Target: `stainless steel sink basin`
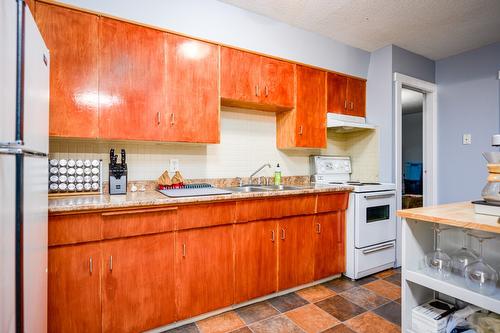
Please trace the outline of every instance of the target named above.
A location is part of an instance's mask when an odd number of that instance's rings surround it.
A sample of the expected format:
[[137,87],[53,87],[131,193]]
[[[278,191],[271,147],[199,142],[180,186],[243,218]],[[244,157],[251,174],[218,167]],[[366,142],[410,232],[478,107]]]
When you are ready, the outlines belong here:
[[234,192],[246,193],[255,192],[265,192],[270,191],[270,190],[259,187],[243,186],[241,187],[231,187],[225,188],[228,190]]

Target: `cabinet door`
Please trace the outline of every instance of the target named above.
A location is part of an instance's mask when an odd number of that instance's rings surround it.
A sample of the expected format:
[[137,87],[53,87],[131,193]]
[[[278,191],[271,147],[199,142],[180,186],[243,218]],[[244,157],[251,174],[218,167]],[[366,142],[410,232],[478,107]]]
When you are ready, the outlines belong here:
[[347,77],[338,74],[332,73],[327,73],[327,111],[332,113],[345,114],[348,108],[347,91]]
[[297,65],[297,92],[296,115],[296,146],[307,148],[326,148],[326,73],[323,71],[303,66]]
[[176,240],[176,281],[178,320],[194,316],[233,304],[234,287],[233,276],[233,249],[232,233],[233,225],[183,231],[178,232]]
[[234,303],[240,303],[254,298],[272,293],[277,290],[277,223],[274,219],[269,221],[260,221],[235,225],[235,298]]
[[315,215],[315,230],[316,234],[315,241],[315,275],[314,279],[316,280],[346,271],[345,270],[345,211],[338,211],[330,213]]
[[261,92],[259,86],[261,57],[254,54],[225,47],[220,47],[221,57],[221,86],[220,91],[221,97],[225,103],[231,105],[231,102],[242,102],[259,103]]
[[349,102],[348,109],[346,112],[346,114],[354,116],[365,117],[366,109],[366,82],[363,80],[351,78],[348,78],[347,85],[347,93]]
[[295,64],[266,57],[261,57],[261,77],[259,86],[260,90],[261,103],[271,105],[276,107],[279,109],[292,109],[294,106],[294,70]]
[[218,47],[219,46],[171,34],[165,34],[167,58],[166,88],[166,108],[164,124],[165,124],[165,141],[171,141],[214,143],[219,143],[219,122],[218,63]]
[[163,136],[162,115],[165,111],[166,100],[165,77],[165,70],[164,33],[156,30],[107,18],[101,17],[100,22],[99,45],[99,85],[100,137],[104,139],[153,140],[162,140]]
[[99,133],[98,118],[98,29],[98,16],[39,2],[36,2],[36,22],[50,52],[50,70],[49,135],[63,137],[97,138]]
[[63,332],[101,332],[101,252],[99,243],[92,243],[84,245],[67,246],[48,248],[48,332],[58,333]]
[[149,236],[145,236],[102,242],[104,266],[103,264],[103,332],[139,332],[173,322],[176,318],[175,314],[174,291],[175,291],[173,270],[174,260],[174,239],[173,232]]
[[314,215],[289,218],[279,220],[279,267],[278,286],[279,290],[283,290],[313,281],[314,273],[314,236],[313,225]]

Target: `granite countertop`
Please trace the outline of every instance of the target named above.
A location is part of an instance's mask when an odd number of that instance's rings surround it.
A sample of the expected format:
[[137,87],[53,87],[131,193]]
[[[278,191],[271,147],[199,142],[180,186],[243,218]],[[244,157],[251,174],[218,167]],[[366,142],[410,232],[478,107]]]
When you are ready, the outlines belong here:
[[496,233],[500,233],[500,229],[499,218],[495,216],[476,214],[472,203],[468,202],[459,202],[461,203],[456,203],[425,207],[402,210],[397,211],[397,215],[401,217],[427,222],[443,224],[477,230],[481,230]]
[[111,196],[108,194],[75,196],[49,198],[48,211],[53,214],[80,211],[87,211],[107,209],[116,209],[134,207],[164,205],[171,205],[208,202],[270,197],[275,197],[308,194],[312,194],[332,192],[352,191],[354,187],[342,185],[333,185],[325,186],[317,185],[315,186],[303,186],[299,189],[295,190],[240,193],[234,193],[227,195],[218,195],[191,197],[175,198],[168,197],[156,191],[149,190],[144,192],[130,192],[125,195],[115,195]]

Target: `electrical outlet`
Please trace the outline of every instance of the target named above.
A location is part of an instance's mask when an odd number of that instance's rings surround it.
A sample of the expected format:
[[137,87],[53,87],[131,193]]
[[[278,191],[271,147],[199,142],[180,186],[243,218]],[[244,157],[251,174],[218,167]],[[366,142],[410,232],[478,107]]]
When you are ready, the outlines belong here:
[[179,171],[179,160],[177,159],[170,159],[170,166],[169,168],[171,173]]
[[470,145],[471,143],[472,137],[471,139],[471,134],[463,134],[463,145]]

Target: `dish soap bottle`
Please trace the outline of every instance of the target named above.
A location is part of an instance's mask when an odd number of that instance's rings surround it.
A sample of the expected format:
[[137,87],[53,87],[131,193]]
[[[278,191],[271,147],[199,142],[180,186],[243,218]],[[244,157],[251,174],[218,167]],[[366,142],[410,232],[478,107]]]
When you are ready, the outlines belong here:
[[274,175],[274,185],[281,185],[281,169],[279,163],[278,163],[275,170]]

